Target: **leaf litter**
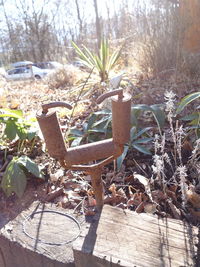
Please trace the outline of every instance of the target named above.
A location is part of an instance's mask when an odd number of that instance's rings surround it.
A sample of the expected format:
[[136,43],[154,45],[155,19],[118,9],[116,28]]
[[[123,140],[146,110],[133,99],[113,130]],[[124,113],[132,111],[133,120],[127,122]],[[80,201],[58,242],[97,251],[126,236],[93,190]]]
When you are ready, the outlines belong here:
[[[104,187],[104,203],[124,209],[129,209],[139,213],[144,212],[166,217],[178,219],[186,219],[197,225],[200,219],[200,192],[198,186],[199,174],[196,170],[187,171],[187,177],[185,181],[185,205],[183,205],[183,195],[181,191],[180,180],[169,176],[165,178],[164,186],[160,181],[158,176],[155,178],[152,168],[154,163],[151,155],[144,155],[137,151],[130,149],[118,173],[111,165],[104,167],[102,176]],[[54,202],[59,207],[72,209],[77,213],[82,213],[86,215],[94,215],[96,203],[94,195],[91,185],[91,177],[84,173],[70,171],[61,169],[58,163],[53,160],[46,155],[36,157],[35,161],[43,165],[44,170],[46,170],[48,181],[42,184],[28,184],[28,192],[32,191],[32,198],[36,198],[42,201]],[[53,89],[42,83],[35,81],[32,83],[23,82],[15,83],[5,83],[4,89],[4,93],[0,95],[1,101],[1,106],[16,109],[21,109],[27,112],[32,113],[39,109],[42,102],[56,101],[60,100],[65,101],[69,101],[69,96],[67,90]],[[158,104],[164,100],[159,98],[165,89],[170,87],[169,82],[165,81],[161,84],[159,79],[145,81],[141,80],[135,83],[134,90],[140,92],[142,88],[148,87],[149,93],[153,90],[155,92],[155,99]],[[85,106],[79,107],[73,119],[73,124],[81,123],[91,111],[88,107],[89,99]],[[12,207],[17,200],[14,194],[6,200],[2,195],[1,209],[6,210]],[[185,141],[182,147],[186,166],[188,163],[188,159],[192,152],[193,148],[189,141]],[[169,138],[166,133],[166,145],[167,154],[171,157],[172,142],[168,133]],[[61,117],[61,123],[64,127],[68,114],[63,113],[63,123]],[[180,92],[181,80],[176,85],[175,91]],[[70,101],[73,102],[75,98],[71,96]],[[140,103],[140,97],[135,101]],[[165,163],[165,168],[169,167],[166,162]],[[174,161],[171,166],[175,168]],[[40,98],[40,103],[37,102]]]

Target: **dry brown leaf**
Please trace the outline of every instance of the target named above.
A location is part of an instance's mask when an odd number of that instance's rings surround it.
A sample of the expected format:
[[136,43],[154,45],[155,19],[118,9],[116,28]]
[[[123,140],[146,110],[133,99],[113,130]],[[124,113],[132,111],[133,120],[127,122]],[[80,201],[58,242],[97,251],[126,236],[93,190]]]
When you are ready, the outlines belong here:
[[88,206],[91,207],[96,206],[96,201],[93,196],[88,195]]
[[177,200],[176,193],[170,190],[169,191],[166,187],[165,193],[166,191],[167,196],[171,198],[171,199],[177,203]]
[[175,193],[176,193],[178,186],[175,184],[171,185],[169,185],[168,188],[169,190]]
[[141,202],[135,210],[137,213],[142,213],[144,210],[144,204],[145,206],[144,202]]
[[144,206],[144,211],[147,213],[151,213],[152,214],[156,212],[157,211],[156,207],[157,209],[157,204],[155,203],[145,203]]
[[116,191],[117,195],[121,196],[126,199],[127,198],[125,193],[123,189],[121,187],[118,191],[117,189],[117,193]]
[[195,188],[192,184],[189,188],[190,189],[186,191],[186,195],[187,201],[191,203],[192,204],[194,208],[200,208],[200,195],[195,192]]
[[64,175],[64,171],[61,169],[59,169],[56,173],[52,174],[51,172],[50,176],[50,180],[52,183],[57,181],[58,179]]
[[158,203],[163,200],[166,200],[167,197],[166,194],[165,194],[160,190],[155,190],[151,192],[153,200],[157,203]]
[[18,100],[16,99],[12,99],[10,104],[9,107],[11,109],[15,109],[19,108],[20,104]]
[[181,217],[181,213],[179,209],[174,205],[170,199],[167,199],[167,202],[170,208],[170,210],[171,210],[173,215],[175,219],[179,219],[180,221]]
[[60,196],[64,193],[63,190],[63,188],[58,188],[52,191],[47,194],[44,200],[48,202],[52,201],[56,198]]
[[132,205],[139,206],[137,205],[141,205],[140,204],[143,200],[143,193],[140,193],[136,192],[136,194],[135,192],[129,200],[128,199],[127,206],[130,207]]
[[152,196],[151,191],[149,179],[144,176],[143,176],[139,174],[134,174],[134,178],[138,179],[140,183],[144,185],[145,189],[146,192],[150,199],[152,200]]
[[196,211],[192,208],[188,208],[189,212],[191,213],[194,218],[195,216],[195,220],[196,218],[199,222],[200,218],[200,211]]
[[64,192],[66,195],[69,201],[71,201],[80,202],[82,199],[79,194],[70,189],[65,189]]
[[110,185],[109,190],[112,194],[113,197],[116,197],[116,185],[114,183]]

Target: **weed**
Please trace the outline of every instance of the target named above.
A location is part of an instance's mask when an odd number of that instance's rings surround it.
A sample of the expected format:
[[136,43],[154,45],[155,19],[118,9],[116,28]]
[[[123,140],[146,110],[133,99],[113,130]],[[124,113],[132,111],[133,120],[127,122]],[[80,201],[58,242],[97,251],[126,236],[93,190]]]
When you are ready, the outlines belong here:
[[25,147],[25,141],[27,140],[31,143],[31,147],[33,147],[36,138],[38,134],[38,128],[36,125],[36,120],[37,119],[33,118],[26,119],[23,114],[24,113],[20,110],[14,110],[4,108],[6,109],[0,109],[0,123],[4,126],[1,133],[2,135],[2,140],[4,140],[5,145],[7,141],[14,141],[18,140],[18,146],[17,150],[18,152],[22,151]]
[[10,162],[7,167],[5,173],[4,171],[3,177],[1,183],[1,187],[8,197],[9,196],[14,192],[16,193],[18,197],[22,197],[26,187],[27,181],[28,176],[31,174],[35,177],[39,178],[44,179],[44,177],[41,171],[37,165],[26,156],[23,156],[19,157],[14,157]]

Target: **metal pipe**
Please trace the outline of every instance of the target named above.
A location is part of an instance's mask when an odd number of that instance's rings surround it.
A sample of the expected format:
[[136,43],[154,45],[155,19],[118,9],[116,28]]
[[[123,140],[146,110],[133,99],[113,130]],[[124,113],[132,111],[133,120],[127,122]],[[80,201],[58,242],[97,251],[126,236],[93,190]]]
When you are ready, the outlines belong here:
[[112,99],[112,125],[113,141],[118,144],[123,144],[127,143],[130,139],[131,118],[131,95],[127,93],[125,93],[122,99],[118,99],[118,97],[114,96],[110,99]]
[[65,156],[67,151],[66,147],[60,127],[56,113],[57,112],[53,112],[46,114],[42,114],[41,111],[36,114],[36,117],[43,135],[46,145],[46,147],[50,156],[57,159],[63,159]]
[[87,163],[91,161],[97,160],[104,159],[111,156],[112,155],[119,155],[123,152],[123,148],[113,142],[113,139],[107,139],[105,140],[96,142],[88,144],[81,145],[77,147],[72,147],[68,149],[66,154],[65,155],[64,159],[66,163],[67,166],[71,166],[74,165]]
[[102,208],[104,203],[104,194],[103,185],[101,177],[102,172],[101,168],[96,168],[92,170],[88,173],[91,175],[92,189],[93,187],[96,203],[96,207],[99,212]]

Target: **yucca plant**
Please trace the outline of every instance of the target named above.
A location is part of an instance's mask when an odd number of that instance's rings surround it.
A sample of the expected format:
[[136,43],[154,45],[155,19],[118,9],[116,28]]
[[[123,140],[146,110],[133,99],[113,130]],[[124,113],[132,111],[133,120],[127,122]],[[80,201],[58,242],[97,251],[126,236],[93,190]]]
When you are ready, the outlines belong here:
[[76,51],[79,57],[78,61],[90,69],[94,68],[98,71],[102,82],[106,81],[108,78],[110,70],[114,68],[118,61],[120,56],[121,49],[115,51],[111,54],[108,41],[103,39],[101,42],[101,44],[98,55],[92,52],[89,49],[83,45],[83,49],[81,50],[73,41],[72,44]]

